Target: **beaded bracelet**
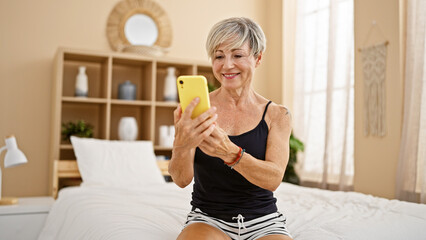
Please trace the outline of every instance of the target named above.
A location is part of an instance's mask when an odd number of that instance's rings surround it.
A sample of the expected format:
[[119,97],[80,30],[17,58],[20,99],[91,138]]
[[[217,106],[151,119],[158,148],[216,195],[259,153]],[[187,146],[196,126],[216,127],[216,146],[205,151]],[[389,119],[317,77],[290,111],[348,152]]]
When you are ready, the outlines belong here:
[[236,158],[233,162],[229,163],[223,162],[232,169],[239,163],[242,158],[245,151],[245,149],[243,149],[240,147],[239,146],[239,151]]

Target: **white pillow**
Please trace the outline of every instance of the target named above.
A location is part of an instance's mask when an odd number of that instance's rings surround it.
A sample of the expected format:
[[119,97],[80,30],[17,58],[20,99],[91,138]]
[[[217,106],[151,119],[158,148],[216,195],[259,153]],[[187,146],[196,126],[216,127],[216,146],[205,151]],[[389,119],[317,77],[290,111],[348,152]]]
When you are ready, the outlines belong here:
[[118,187],[135,187],[166,182],[157,165],[151,141],[114,141],[89,138],[80,138],[72,136],[71,140],[77,160],[79,170],[83,181],[82,185],[100,185]]

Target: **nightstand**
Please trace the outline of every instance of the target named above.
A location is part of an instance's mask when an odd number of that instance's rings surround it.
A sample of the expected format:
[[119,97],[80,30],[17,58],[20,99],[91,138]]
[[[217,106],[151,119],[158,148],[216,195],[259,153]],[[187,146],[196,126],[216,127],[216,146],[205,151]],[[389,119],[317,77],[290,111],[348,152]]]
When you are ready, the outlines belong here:
[[37,239],[45,223],[46,218],[55,200],[51,197],[29,197],[25,198],[19,198],[18,203],[14,205],[0,205],[0,239],[26,240]]

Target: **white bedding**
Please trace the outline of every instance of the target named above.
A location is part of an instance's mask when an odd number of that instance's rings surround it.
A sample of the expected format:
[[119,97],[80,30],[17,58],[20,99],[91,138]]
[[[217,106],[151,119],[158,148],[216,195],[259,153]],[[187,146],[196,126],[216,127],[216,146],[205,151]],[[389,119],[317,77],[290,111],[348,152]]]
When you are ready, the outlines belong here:
[[[53,206],[50,212],[44,228],[39,238],[40,240],[95,239],[125,239],[174,240],[180,232],[190,208],[190,203],[192,187],[181,189],[172,183],[148,186],[144,188],[124,189],[96,186],[66,188],[60,191],[58,199]],[[287,216],[287,226],[296,240],[308,240],[361,239],[365,240],[396,239],[426,240],[426,205],[384,199],[358,193],[337,192],[308,188],[282,183],[275,193],[279,210]]]

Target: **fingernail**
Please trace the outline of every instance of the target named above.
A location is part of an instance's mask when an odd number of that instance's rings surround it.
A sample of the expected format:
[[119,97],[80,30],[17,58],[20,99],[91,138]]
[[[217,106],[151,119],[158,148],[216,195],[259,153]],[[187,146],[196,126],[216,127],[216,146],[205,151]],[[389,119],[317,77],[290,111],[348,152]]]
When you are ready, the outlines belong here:
[[214,110],[218,109],[214,106],[211,108]]
[[200,98],[198,97],[195,98],[196,102],[199,102]]

